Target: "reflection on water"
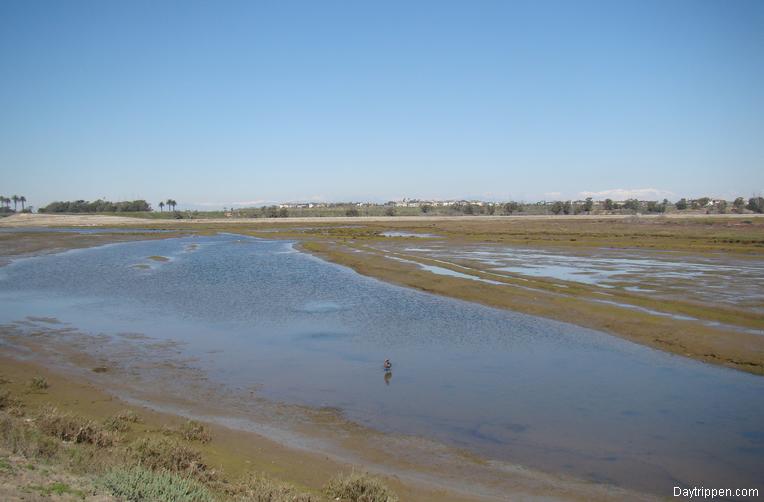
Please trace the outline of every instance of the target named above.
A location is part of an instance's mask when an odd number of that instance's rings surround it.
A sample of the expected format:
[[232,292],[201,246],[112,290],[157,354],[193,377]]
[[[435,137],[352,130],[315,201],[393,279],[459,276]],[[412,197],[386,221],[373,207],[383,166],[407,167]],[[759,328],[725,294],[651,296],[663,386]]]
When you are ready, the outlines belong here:
[[[304,254],[292,252],[292,244],[224,235],[117,244],[18,261],[0,270],[0,322],[8,323],[31,316],[54,318],[93,333],[142,333],[154,338],[186,341],[178,350],[195,359],[211,380],[235,391],[257,387],[260,395],[274,400],[341,409],[348,418],[378,429],[427,436],[495,458],[592,479],[666,493],[675,485],[760,486],[764,449],[764,378],[682,359],[575,326],[444,298],[385,284]],[[395,383],[390,372],[379,382],[380,362],[388,357],[395,362]],[[150,256],[169,257],[143,270],[133,267]]]

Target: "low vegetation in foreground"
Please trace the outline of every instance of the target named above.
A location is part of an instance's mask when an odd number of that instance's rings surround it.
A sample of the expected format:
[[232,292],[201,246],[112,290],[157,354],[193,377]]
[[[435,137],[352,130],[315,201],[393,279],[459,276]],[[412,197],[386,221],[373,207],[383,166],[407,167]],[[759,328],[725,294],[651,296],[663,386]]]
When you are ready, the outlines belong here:
[[[329,500],[347,502],[397,502],[397,496],[378,479],[364,473],[354,472],[329,480],[321,493],[307,490],[257,472],[249,472],[237,477],[229,477],[224,472],[211,468],[200,451],[193,445],[209,443],[215,439],[205,425],[195,421],[188,421],[178,427],[163,426],[159,429],[136,429],[142,418],[132,410],[126,410],[100,421],[60,410],[47,403],[27,408],[22,397],[2,388],[9,380],[0,379],[0,498],[41,497],[57,496],[66,499],[177,502],[248,501],[271,502],[320,502]],[[25,393],[38,394],[49,386],[29,385]]]

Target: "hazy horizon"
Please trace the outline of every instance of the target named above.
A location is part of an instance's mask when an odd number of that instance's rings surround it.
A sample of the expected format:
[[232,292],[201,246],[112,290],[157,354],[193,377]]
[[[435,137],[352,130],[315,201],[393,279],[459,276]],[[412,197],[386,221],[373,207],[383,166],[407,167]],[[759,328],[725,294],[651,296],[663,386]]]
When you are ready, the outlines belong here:
[[296,201],[384,201],[404,198],[510,200],[635,198],[750,197],[764,190],[764,2],[601,2],[391,2],[379,5],[342,3],[162,2],[7,2],[0,4],[0,172],[0,194],[26,196],[29,204],[39,208],[54,200],[145,199],[153,205],[172,197],[180,208],[214,208]]

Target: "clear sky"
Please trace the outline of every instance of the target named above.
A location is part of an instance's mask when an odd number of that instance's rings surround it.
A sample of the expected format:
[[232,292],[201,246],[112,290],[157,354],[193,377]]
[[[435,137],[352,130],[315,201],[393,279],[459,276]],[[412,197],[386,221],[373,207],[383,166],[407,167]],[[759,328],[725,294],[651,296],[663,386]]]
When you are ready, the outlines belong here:
[[631,195],[652,198],[710,195],[747,197],[764,191],[764,0],[680,1],[388,1],[51,1],[0,1],[0,195],[23,194],[36,207],[56,199],[144,198],[154,203],[172,196],[181,208],[305,200],[387,200],[403,197],[508,199],[577,198],[590,193]]

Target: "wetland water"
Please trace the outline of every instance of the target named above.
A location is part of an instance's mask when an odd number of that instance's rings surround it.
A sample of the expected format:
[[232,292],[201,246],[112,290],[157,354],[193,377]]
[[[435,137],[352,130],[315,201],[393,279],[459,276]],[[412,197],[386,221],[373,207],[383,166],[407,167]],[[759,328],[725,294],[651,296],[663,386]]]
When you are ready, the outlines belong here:
[[576,282],[608,289],[618,288],[637,293],[647,293],[699,302],[714,303],[744,308],[764,314],[764,259],[731,257],[721,254],[702,256],[647,250],[630,250],[599,249],[592,252],[556,251],[497,245],[447,245],[439,242],[419,243],[414,247],[404,244],[381,246],[390,251],[409,253],[415,256],[441,260],[501,275],[520,276],[570,282]]
[[[761,488],[764,459],[764,378],[672,356],[587,329],[522,314],[498,310],[389,285],[294,250],[291,243],[225,235],[114,244],[19,260],[0,269],[0,323],[23,325],[27,318],[53,318],[90,334],[140,333],[154,339],[183,341],[178,350],[191,357],[210,380],[232,391],[256,387],[259,396],[275,401],[338,409],[349,419],[385,432],[419,435],[476,452],[490,458],[667,495],[674,485]],[[392,378],[385,378],[380,364],[387,357],[394,363]]]

